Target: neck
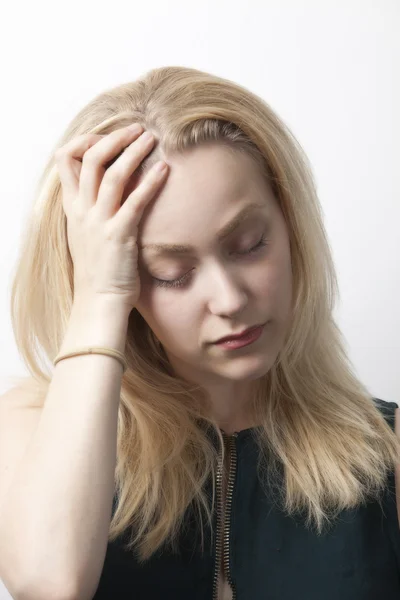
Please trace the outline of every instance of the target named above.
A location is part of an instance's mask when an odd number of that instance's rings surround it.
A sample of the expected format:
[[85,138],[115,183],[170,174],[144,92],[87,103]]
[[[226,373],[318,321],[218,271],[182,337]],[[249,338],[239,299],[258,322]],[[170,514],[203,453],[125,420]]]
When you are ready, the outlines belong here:
[[251,391],[249,385],[244,386],[242,383],[238,384],[236,382],[224,388],[214,389],[208,392],[211,406],[212,414],[219,427],[228,435],[257,425],[251,413]]

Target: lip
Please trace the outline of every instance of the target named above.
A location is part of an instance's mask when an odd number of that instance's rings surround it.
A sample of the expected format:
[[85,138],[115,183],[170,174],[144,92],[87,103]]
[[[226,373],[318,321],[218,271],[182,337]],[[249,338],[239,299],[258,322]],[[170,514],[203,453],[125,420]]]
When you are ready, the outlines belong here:
[[211,343],[217,344],[237,340],[239,341],[244,339],[250,332],[264,326],[267,323],[262,323],[251,327],[238,334],[230,336],[226,336],[219,339]]

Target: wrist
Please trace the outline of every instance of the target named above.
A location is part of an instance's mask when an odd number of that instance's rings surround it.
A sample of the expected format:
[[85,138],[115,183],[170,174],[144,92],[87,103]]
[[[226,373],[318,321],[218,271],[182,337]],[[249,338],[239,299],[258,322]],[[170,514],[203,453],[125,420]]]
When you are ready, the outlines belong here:
[[85,313],[94,311],[99,314],[104,314],[111,313],[127,320],[132,309],[116,295],[109,295],[79,294],[75,296],[74,295],[71,312],[78,313]]
[[130,311],[124,306],[119,303],[108,298],[89,298],[78,298],[74,300],[64,338],[59,353],[72,351],[84,346],[103,346],[113,348],[124,353],[125,349],[129,318]]

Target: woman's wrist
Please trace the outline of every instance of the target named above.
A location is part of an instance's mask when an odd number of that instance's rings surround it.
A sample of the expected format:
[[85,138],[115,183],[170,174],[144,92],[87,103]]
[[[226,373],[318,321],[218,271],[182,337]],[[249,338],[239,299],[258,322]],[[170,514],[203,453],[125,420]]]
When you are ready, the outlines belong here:
[[60,353],[71,351],[81,347],[92,346],[103,346],[112,348],[124,353],[125,349],[129,318],[130,311],[121,303],[111,298],[97,298],[75,299],[72,307],[69,321],[62,344],[60,349]]

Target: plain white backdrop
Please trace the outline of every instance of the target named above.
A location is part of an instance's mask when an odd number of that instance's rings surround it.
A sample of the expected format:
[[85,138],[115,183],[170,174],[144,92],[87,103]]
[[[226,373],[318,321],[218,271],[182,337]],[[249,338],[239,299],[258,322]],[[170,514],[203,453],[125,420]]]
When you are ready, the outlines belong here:
[[[109,87],[133,80],[151,68],[169,65],[183,65],[205,70],[236,81],[263,97],[289,126],[310,158],[339,278],[340,298],[335,315],[348,343],[348,352],[357,372],[374,396],[400,404],[400,9],[399,0],[248,0],[244,3],[236,0],[177,0],[142,2],[71,0],[63,3],[38,0],[34,2],[8,3],[3,7],[0,42],[1,70],[0,108],[2,124],[1,132],[0,305],[0,393],[10,387],[9,378],[28,374],[19,356],[12,333],[9,308],[11,280],[18,249],[22,227],[32,204],[34,190],[49,154],[71,119],[89,100]],[[0,600],[11,598],[0,583]]]

